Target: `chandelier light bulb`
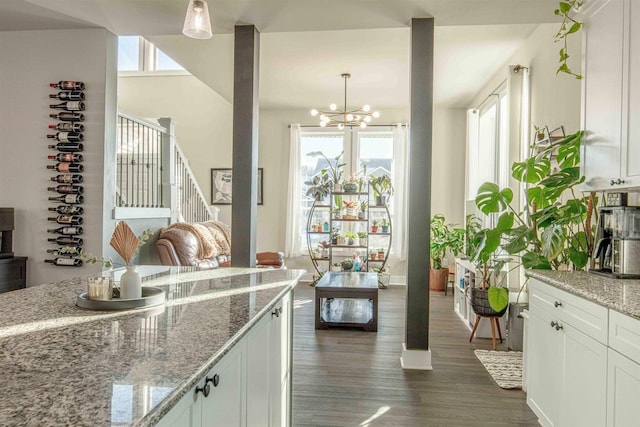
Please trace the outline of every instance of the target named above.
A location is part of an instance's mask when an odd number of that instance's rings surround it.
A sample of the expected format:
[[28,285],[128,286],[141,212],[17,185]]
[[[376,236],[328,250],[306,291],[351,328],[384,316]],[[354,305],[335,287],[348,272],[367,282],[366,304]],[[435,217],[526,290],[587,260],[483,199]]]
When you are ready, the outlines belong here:
[[362,128],[366,128],[367,126],[367,124],[363,121],[361,121],[359,126]]
[[337,105],[335,103],[331,103],[329,107],[331,111],[335,111],[337,109]]
[[344,129],[344,123],[339,123],[337,127],[341,130]]
[[321,121],[320,124],[321,127],[326,127],[327,122],[323,121]]
[[312,109],[310,112],[311,115],[315,117],[316,116],[318,115],[319,111],[316,109]]
[[378,118],[380,117],[380,113],[377,111],[376,111],[372,113],[372,115],[374,118]]
[[367,105],[364,105],[362,109],[364,110],[362,111],[369,112],[370,110],[370,106],[366,104]]
[[366,116],[364,119],[364,122],[369,123],[371,122],[371,118],[370,116]]
[[351,114],[347,114],[346,117],[347,121],[351,121],[354,120],[354,116]]

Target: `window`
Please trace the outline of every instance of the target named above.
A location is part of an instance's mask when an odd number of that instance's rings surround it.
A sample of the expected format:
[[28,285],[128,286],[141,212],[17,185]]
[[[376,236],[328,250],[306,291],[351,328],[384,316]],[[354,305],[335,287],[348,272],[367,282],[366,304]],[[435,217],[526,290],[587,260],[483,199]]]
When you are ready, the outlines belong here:
[[[300,137],[301,175],[302,188],[301,201],[301,226],[300,230],[301,246],[304,250],[307,246],[307,219],[314,200],[312,196],[306,196],[308,185],[304,184],[328,166],[326,160],[320,156],[307,156],[310,152],[321,151],[334,166],[334,159],[343,152],[342,160],[345,164],[343,179],[353,172],[366,172],[367,176],[371,175],[378,176],[385,174],[394,177],[393,162],[393,132],[387,128],[379,128],[375,130],[363,130],[357,129],[340,131],[332,130],[324,130],[302,131]],[[377,215],[382,217],[383,211],[372,213],[372,220]],[[319,242],[324,237],[320,235],[313,235]],[[324,222],[324,218],[316,218],[316,222]],[[393,203],[388,203],[392,214]]]
[[186,72],[184,68],[150,42],[139,36],[120,36],[118,39],[118,71],[140,72],[177,71]]

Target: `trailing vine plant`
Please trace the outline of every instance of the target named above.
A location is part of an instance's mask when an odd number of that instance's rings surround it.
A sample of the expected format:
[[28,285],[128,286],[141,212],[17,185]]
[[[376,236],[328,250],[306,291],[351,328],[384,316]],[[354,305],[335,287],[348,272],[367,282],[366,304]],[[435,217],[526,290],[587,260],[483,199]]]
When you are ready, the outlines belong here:
[[559,52],[559,64],[556,74],[563,73],[573,76],[577,79],[582,79],[582,75],[574,72],[570,68],[567,61],[570,56],[568,52],[567,41],[568,36],[577,32],[582,28],[583,23],[578,21],[572,16],[582,5],[582,1],[578,0],[567,0],[563,1],[560,1],[558,9],[555,9],[554,14],[563,18],[563,21],[559,30],[554,36],[554,43],[561,43],[562,46]]

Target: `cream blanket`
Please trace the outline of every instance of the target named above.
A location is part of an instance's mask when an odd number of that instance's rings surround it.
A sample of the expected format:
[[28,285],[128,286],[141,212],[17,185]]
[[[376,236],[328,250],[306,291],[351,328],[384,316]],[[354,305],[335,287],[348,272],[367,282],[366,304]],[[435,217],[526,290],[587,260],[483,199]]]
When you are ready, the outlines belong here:
[[231,255],[231,235],[230,228],[225,224],[218,221],[208,221],[200,223],[176,223],[172,224],[167,228],[172,228],[181,229],[192,233],[198,238],[199,244],[199,259],[208,259],[222,255]]

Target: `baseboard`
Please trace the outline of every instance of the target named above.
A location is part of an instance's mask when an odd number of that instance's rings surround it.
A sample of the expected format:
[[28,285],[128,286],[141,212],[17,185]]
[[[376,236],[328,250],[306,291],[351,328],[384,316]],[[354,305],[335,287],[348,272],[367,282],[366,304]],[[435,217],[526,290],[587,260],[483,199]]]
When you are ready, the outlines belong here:
[[402,348],[401,365],[403,369],[412,370],[433,370],[431,359],[431,350],[406,350],[406,343],[402,343]]

